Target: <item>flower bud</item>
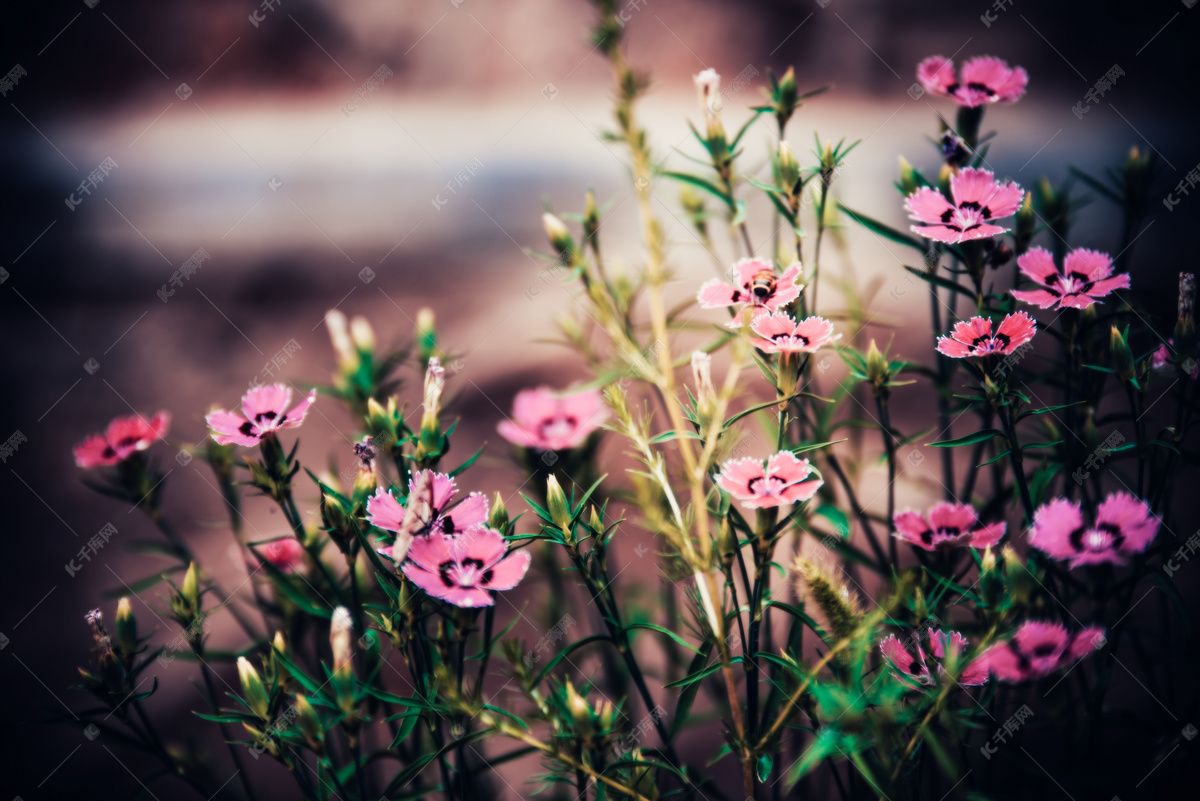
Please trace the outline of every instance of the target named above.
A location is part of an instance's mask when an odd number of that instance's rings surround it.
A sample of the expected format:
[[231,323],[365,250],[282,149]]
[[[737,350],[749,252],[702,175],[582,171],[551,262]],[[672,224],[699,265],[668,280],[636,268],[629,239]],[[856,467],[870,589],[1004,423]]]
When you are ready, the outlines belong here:
[[572,683],[568,681],[565,686],[567,706],[577,731],[586,738],[595,732],[593,710],[584,698],[574,687]]
[[1017,255],[1022,255],[1029,249],[1036,227],[1036,216],[1034,210],[1032,192],[1026,192],[1022,203],[1017,212],[1014,233]]
[[350,337],[354,346],[360,354],[371,354],[375,351],[376,340],[372,326],[366,318],[361,316],[355,316],[350,323]]
[[564,492],[555,476],[551,474],[547,480],[547,503],[548,511],[555,525],[559,527],[563,532],[569,534],[570,525],[572,517],[567,499]]
[[415,334],[418,364],[427,363],[430,358],[437,355],[438,351],[435,328],[435,316],[433,310],[427,307],[423,307],[416,313],[415,326]]
[[340,372],[344,374],[352,374],[358,369],[359,357],[353,340],[350,335],[346,315],[337,309],[328,310],[325,316],[325,322],[338,362]]
[[445,371],[437,357],[429,358],[424,380],[423,421],[423,428],[426,421],[432,419],[435,423],[440,410],[440,402],[445,384]]
[[123,659],[127,661],[136,653],[138,646],[137,623],[131,607],[131,603],[129,597],[123,597],[119,599],[116,616],[116,633],[117,645]]
[[576,246],[568,228],[563,221],[552,213],[543,213],[543,226],[550,243],[562,263],[566,265],[573,263]]
[[887,359],[877,347],[876,342],[873,338],[870,343],[865,362],[866,366],[866,374],[868,379],[878,391],[886,387],[891,377]]
[[693,352],[691,359],[691,363],[698,404],[707,404],[715,399],[716,393],[711,374],[711,367],[712,359],[710,354],[698,350]]
[[1133,355],[1128,344],[1128,327],[1123,334],[1116,326],[1112,326],[1110,336],[1110,351],[1113,362],[1113,369],[1122,380],[1128,382],[1135,378],[1136,373]]
[[585,206],[582,223],[585,243],[592,245],[593,248],[597,247],[596,237],[599,225],[599,213],[596,203],[595,194],[593,190],[589,187],[585,199]]
[[798,96],[794,68],[790,66],[779,80],[773,97],[776,115],[780,132],[784,130],[789,119],[797,108]]
[[488,527],[506,535],[509,524],[509,515],[502,497],[500,493],[496,492],[493,499],[487,523]]
[[353,625],[350,613],[346,607],[339,606],[334,609],[331,620],[330,637],[331,648],[333,657],[333,674],[348,678],[352,673],[352,658],[351,641]]
[[297,715],[297,721],[298,725],[312,749],[320,755],[323,751],[323,738],[324,734],[318,714],[305,695],[297,694],[294,704]]
[[261,719],[269,721],[269,711],[270,703],[266,689],[259,674],[246,657],[242,656],[237,659],[237,666],[244,698],[250,710]]
[[780,181],[780,188],[789,195],[793,195],[800,180],[801,168],[797,157],[786,141],[781,140],[779,144],[778,157],[778,165]]
[[736,533],[729,524],[727,516],[722,516],[716,540],[717,552],[724,572],[729,573],[738,551],[738,538]]
[[1177,321],[1174,333],[1175,340],[1183,352],[1190,353],[1192,341],[1195,335],[1195,328],[1194,313],[1196,288],[1195,273],[1179,273],[1179,290],[1177,312]]
[[710,139],[719,131],[723,137],[723,130],[721,126],[721,120],[720,75],[713,69],[709,67],[693,77],[701,107],[704,114]]
[[902,155],[899,159],[899,166],[900,172],[899,185],[902,192],[906,197],[911,195],[919,189],[922,185],[917,176],[915,169]]

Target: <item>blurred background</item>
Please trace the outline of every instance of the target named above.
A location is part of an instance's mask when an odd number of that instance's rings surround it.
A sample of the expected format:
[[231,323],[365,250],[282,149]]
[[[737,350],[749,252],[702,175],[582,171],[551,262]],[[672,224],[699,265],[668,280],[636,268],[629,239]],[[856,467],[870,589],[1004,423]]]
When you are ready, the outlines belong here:
[[[608,207],[601,235],[616,261],[638,265],[637,225],[622,149],[602,139],[610,118],[610,68],[586,39],[592,11],[585,3],[542,0],[178,2],[57,1],[8,5],[0,32],[2,216],[0,220],[0,330],[5,354],[0,392],[0,435],[26,437],[0,468],[5,513],[0,671],[8,695],[0,790],[23,798],[128,797],[139,791],[138,764],[67,727],[33,725],[85,702],[71,686],[92,645],[82,616],[109,591],[154,572],[155,558],[126,552],[121,543],[152,534],[143,516],[82,487],[70,446],[118,415],[172,411],[171,443],[193,446],[204,438],[203,414],[214,404],[229,408],[254,381],[323,382],[334,362],[321,319],[329,307],[370,318],[383,345],[408,342],[420,307],[434,308],[442,343],[458,360],[449,382],[464,457],[485,441],[490,447],[464,488],[511,495],[520,482],[495,428],[519,388],[540,383],[563,387],[587,377],[570,351],[545,343],[558,316],[582,313],[573,291],[527,251],[545,249],[541,210],[579,211],[589,185]],[[675,148],[697,155],[686,120],[701,121],[690,76],[708,67],[750,86],[727,96],[724,115],[731,130],[760,102],[767,71],[795,66],[800,90],[836,84],[795,116],[788,137],[808,165],[814,138],[861,140],[834,188],[846,205],[905,228],[895,180],[899,154],[927,171],[936,167],[937,114],[953,114],[949,103],[910,92],[919,59],[993,54],[1030,71],[1029,93],[1016,105],[988,109],[984,129],[1000,131],[987,159],[999,174],[1027,187],[1044,174],[1058,184],[1071,163],[1097,175],[1136,146],[1162,158],[1161,196],[1197,180],[1200,10],[1193,1],[1012,3],[932,1],[902,4],[868,0],[646,0],[628,5],[628,54],[653,80],[639,113],[666,168],[687,167]],[[829,249],[827,303],[838,307],[837,284],[853,272],[860,286],[880,282],[869,336],[895,337],[902,356],[928,352],[925,294],[893,292],[915,255],[852,227],[841,250]],[[1135,246],[1133,277],[1163,331],[1173,324],[1175,274],[1193,266],[1200,199],[1176,191],[1177,206],[1155,203]],[[166,504],[188,540],[219,575],[245,578],[215,492],[198,460],[185,466],[161,443],[154,451],[170,472]],[[682,299],[713,274],[713,261],[682,221],[675,185],[662,181],[657,209],[671,237],[672,294]],[[353,425],[333,404],[319,402],[302,429],[302,460],[349,465]],[[187,666],[162,679],[154,713],[171,737],[211,739],[211,727],[186,714],[201,703]],[[1118,210],[1096,201],[1078,218],[1071,245],[1116,250]],[[745,168],[766,172],[773,124],[765,117],[746,136]],[[750,229],[762,253],[770,254],[770,206],[760,195],[750,202]],[[63,567],[110,522],[119,534],[73,577]],[[249,523],[266,538],[286,526],[268,503],[247,503]],[[1071,110],[1115,64],[1124,74],[1082,117]],[[500,797],[523,797],[533,790],[519,770],[497,785]],[[906,480],[914,506],[935,492],[916,469]],[[146,629],[163,603],[152,591],[134,608]],[[630,526],[617,550],[626,555],[651,535]],[[237,647],[236,631],[218,623],[213,647]],[[714,747],[701,739],[681,747],[701,761]],[[417,404],[418,374],[408,369],[406,397]],[[183,264],[200,251],[208,255],[190,275]],[[170,624],[158,623],[163,642],[176,634]]]

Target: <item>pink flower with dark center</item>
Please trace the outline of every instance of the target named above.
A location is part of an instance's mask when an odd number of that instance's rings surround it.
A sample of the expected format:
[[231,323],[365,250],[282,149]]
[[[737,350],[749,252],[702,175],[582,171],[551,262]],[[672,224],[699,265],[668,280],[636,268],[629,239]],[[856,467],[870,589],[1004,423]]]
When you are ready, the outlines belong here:
[[950,201],[939,190],[924,186],[906,198],[905,206],[910,218],[922,224],[911,226],[911,230],[924,237],[951,244],[990,237],[1004,232],[1009,229],[992,224],[993,220],[1001,219],[1015,214],[1023,200],[1024,194],[1020,186],[1010,181],[1002,183],[995,180],[992,172],[974,168],[965,168],[950,178]]
[[242,397],[242,407],[245,417],[233,412],[222,410],[212,411],[205,417],[213,439],[223,445],[234,444],[250,447],[258,444],[265,437],[279,430],[300,427],[317,394],[315,388],[294,407],[289,409],[292,392],[291,388],[283,384],[256,386]]
[[499,433],[513,444],[542,451],[556,451],[579,447],[609,416],[600,391],[590,390],[560,395],[548,387],[518,391],[514,401],[512,419],[503,421],[498,426]]
[[945,550],[965,546],[984,548],[995,546],[1006,533],[1006,523],[1000,522],[980,526],[977,513],[971,505],[945,502],[941,502],[932,507],[925,516],[909,509],[894,515],[895,537],[928,551]]
[[987,681],[988,671],[986,663],[979,657],[964,665],[960,662],[969,642],[959,632],[936,630],[927,632],[929,650],[927,654],[919,642],[921,632],[915,632],[903,641],[892,635],[880,642],[880,649],[899,677],[905,680],[925,685],[935,684],[935,680],[929,664],[929,656],[935,657],[938,677],[946,676],[946,671],[942,663],[947,660],[947,647],[960,658],[958,684],[966,686],[981,685]]
[[[422,528],[415,533],[419,536],[426,536],[437,533],[453,537],[462,534],[470,528],[485,522],[488,518],[489,508],[487,498],[481,493],[472,493],[457,503],[451,503],[458,490],[454,480],[445,474],[424,471],[432,483],[432,500],[429,520],[422,520]],[[367,521],[376,527],[393,532],[401,530],[407,506],[402,503],[385,488],[379,487],[367,502]],[[408,483],[410,499],[415,489],[415,476]]]
[[74,447],[73,451],[77,466],[84,468],[117,464],[139,451],[147,449],[156,439],[164,437],[169,427],[170,415],[165,411],[160,411],[149,421],[139,415],[113,419],[103,433],[91,435]]
[[943,336],[938,338],[937,349],[943,355],[954,358],[976,357],[996,354],[1005,355],[1011,354],[1034,337],[1037,325],[1027,313],[1019,311],[1006,316],[994,333],[992,321],[988,318],[978,316],[955,324],[950,337]]
[[893,668],[896,673],[904,679],[924,685],[932,684],[934,680],[927,664],[925,653],[916,636],[907,638],[906,642],[911,646],[911,650],[893,634],[881,641],[880,646],[881,651]]
[[1037,621],[1025,621],[1010,640],[992,645],[982,657],[992,675],[1000,680],[1013,683],[1042,678],[1071,665],[1105,644],[1104,628],[1089,627],[1071,635],[1062,624]]
[[1011,68],[1003,61],[990,55],[971,58],[962,65],[961,78],[956,77],[953,62],[941,56],[933,56],[921,61],[917,68],[917,77],[924,88],[932,94],[954,100],[963,106],[972,107],[999,102],[1008,103],[1015,102],[1024,94],[1028,79],[1028,73],[1021,67]]
[[838,339],[840,335],[834,335],[834,328],[831,322],[819,316],[812,316],[798,322],[784,311],[772,313],[760,312],[752,322],[750,330],[760,338],[750,338],[754,345],[762,351],[770,353],[812,353]]
[[459,537],[450,537],[440,534],[414,539],[408,553],[408,559],[401,568],[406,576],[428,594],[459,607],[472,608],[493,605],[492,591],[512,590],[522,580],[529,567],[531,558],[527,549],[509,554],[504,538],[500,533],[481,524],[472,527]]
[[[947,632],[940,630],[930,632],[930,645],[932,653],[939,661],[944,662],[948,659],[947,651],[953,652],[959,660],[959,675],[956,682],[965,686],[981,685],[988,680],[988,668],[985,660],[977,658],[963,665],[961,660],[966,651],[968,642],[964,636],[958,632]],[[939,664],[939,674],[945,674],[944,666]]]
[[300,542],[293,537],[286,537],[265,544],[258,548],[259,552],[266,561],[281,571],[290,572],[301,562],[304,555],[304,549]]
[[765,464],[760,460],[749,457],[725,462],[716,480],[717,485],[739,500],[744,508],[768,508],[809,500],[824,483],[822,479],[813,477],[814,470],[806,459],[800,459],[790,451],[784,450],[771,455]]
[[[758,309],[774,312],[797,298],[804,286],[797,283],[801,268],[799,263],[792,264],[781,274],[777,276],[771,263],[758,259],[743,259],[735,264],[729,274],[736,277],[733,284],[713,278],[701,286],[698,295],[699,304],[704,308],[713,308],[748,305]],[[731,325],[736,327],[741,322],[736,319]]]
[[1067,307],[1079,309],[1087,308],[1116,289],[1130,288],[1129,274],[1112,275],[1112,259],[1106,254],[1082,248],[1071,251],[1065,258],[1061,270],[1055,265],[1052,255],[1042,247],[1035,247],[1018,258],[1020,272],[1039,286],[1031,290],[1011,290],[1013,296],[1024,302],[1036,305],[1042,309]]
[[1124,492],[1111,493],[1098,507],[1093,525],[1086,525],[1079,503],[1061,497],[1043,505],[1036,511],[1029,533],[1030,545],[1056,559],[1069,562],[1072,569],[1080,565],[1108,563],[1124,564],[1129,556],[1144,551],[1156,536],[1160,522],[1146,503]]

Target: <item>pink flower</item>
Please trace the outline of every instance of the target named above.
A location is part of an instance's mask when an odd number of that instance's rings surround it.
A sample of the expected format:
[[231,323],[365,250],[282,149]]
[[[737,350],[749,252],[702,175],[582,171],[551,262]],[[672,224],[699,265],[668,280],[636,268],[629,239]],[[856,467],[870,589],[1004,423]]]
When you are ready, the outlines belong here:
[[548,387],[518,391],[514,401],[512,419],[503,421],[498,426],[498,431],[504,438],[517,445],[542,451],[556,451],[579,447],[607,418],[608,412],[600,392],[592,390],[559,395]]
[[[701,286],[698,295],[699,304],[704,308],[713,308],[748,305],[771,312],[777,311],[783,306],[795,300],[804,286],[797,283],[801,268],[798,262],[788,267],[782,275],[776,275],[773,266],[768,262],[758,259],[743,259],[735,264],[728,273],[735,278],[735,285],[715,279],[710,280]],[[740,322],[735,320],[734,327]]]
[[[947,660],[947,648],[960,659],[965,653],[968,642],[964,636],[958,632],[947,632],[939,630],[930,633],[930,644],[933,655],[939,660],[943,661]],[[960,660],[960,674],[957,680],[959,684],[968,686],[981,685],[988,680],[988,669],[986,661],[979,657],[963,665]],[[939,673],[945,673],[943,666],[939,664]]]
[[995,546],[1006,533],[1006,523],[999,522],[980,527],[977,514],[970,505],[941,502],[932,507],[925,516],[909,509],[896,514],[894,520],[896,531],[894,536],[926,551],[945,550],[962,546],[985,548]]
[[917,68],[917,78],[926,90],[937,96],[953,99],[961,105],[971,107],[1000,102],[1008,103],[1015,102],[1024,94],[1029,76],[1022,67],[1011,68],[1003,60],[990,56],[979,56],[964,62],[961,72],[961,79],[956,78],[952,61],[940,56],[932,56],[922,61]]
[[1019,271],[1037,284],[1038,288],[1030,290],[1010,290],[1015,298],[1043,309],[1067,307],[1085,309],[1116,289],[1129,288],[1130,280],[1128,273],[1111,277],[1113,260],[1106,254],[1082,248],[1073,250],[1066,256],[1061,270],[1056,266],[1050,253],[1041,247],[1035,247],[1018,258]]
[[1128,556],[1144,551],[1156,535],[1160,522],[1144,502],[1124,492],[1116,492],[1108,496],[1098,507],[1093,525],[1086,524],[1079,504],[1062,497],[1041,506],[1035,513],[1029,536],[1030,545],[1056,559],[1069,561],[1072,569],[1080,565],[1105,563],[1124,564]]
[[813,471],[807,459],[799,459],[790,451],[784,450],[771,455],[765,464],[760,460],[751,457],[725,462],[715,482],[740,501],[743,508],[769,508],[811,499],[824,482],[819,478],[811,478]]
[[1000,680],[1013,683],[1044,677],[1069,666],[1105,644],[1104,630],[1099,627],[1088,627],[1072,635],[1061,624],[1037,621],[1025,621],[1010,640],[992,645],[982,657],[991,674]]
[[[480,493],[471,493],[459,503],[450,503],[458,490],[454,481],[447,474],[424,472],[432,483],[431,519],[423,522],[417,536],[425,536],[436,533],[452,536],[461,535],[471,527],[484,523],[487,519],[489,511],[487,498]],[[401,530],[406,507],[386,489],[379,487],[376,493],[367,500],[367,521],[378,528],[395,532]],[[415,475],[408,483],[410,499],[415,489]]]
[[1023,190],[1016,184],[1010,181],[1002,183],[996,181],[992,172],[974,168],[965,168],[950,178],[950,195],[953,202],[947,200],[939,190],[929,187],[920,188],[906,199],[905,206],[910,218],[923,224],[910,226],[912,230],[924,237],[952,244],[990,237],[1009,230],[989,223],[994,220],[1010,216],[1017,211],[1024,197]]
[[522,580],[532,560],[528,551],[507,552],[507,544],[500,533],[483,525],[476,525],[467,530],[461,537],[450,537],[440,534],[414,539],[408,554],[409,559],[401,566],[405,575],[426,593],[456,606],[470,608],[493,605],[492,591],[511,590]]
[[956,358],[976,357],[997,354],[1009,355],[1032,339],[1036,332],[1036,324],[1026,312],[1020,311],[1007,315],[993,334],[991,319],[978,316],[955,324],[950,337],[938,337],[937,350],[945,356]]
[[905,639],[912,646],[912,652],[894,634],[880,642],[880,649],[895,671],[903,677],[917,682],[921,684],[930,684],[934,681],[927,664],[925,653],[921,647],[917,635]]
[[[1151,356],[1151,367],[1157,371],[1164,370],[1176,363],[1172,353],[1175,339],[1171,338],[1168,342],[1161,345]],[[1180,366],[1186,371],[1190,362],[1191,369],[1190,378],[1194,380],[1200,376],[1200,362],[1194,359],[1182,359]]]
[[772,313],[760,312],[751,325],[751,330],[761,338],[752,338],[753,344],[762,351],[770,353],[812,353],[838,339],[840,335],[834,336],[833,323],[821,317],[813,316],[798,322],[784,311]]
[[311,390],[295,407],[288,410],[292,392],[291,388],[283,384],[254,387],[242,397],[242,407],[245,417],[226,410],[213,411],[205,417],[214,440],[222,445],[234,444],[250,447],[258,444],[262,439],[278,430],[299,427],[316,397],[316,389]]
[[170,415],[165,411],[159,411],[149,422],[139,415],[113,419],[104,433],[91,435],[74,447],[73,451],[77,466],[84,468],[116,464],[130,457],[133,453],[149,448],[156,438],[163,438],[169,427]]
[[259,550],[264,559],[278,569],[284,572],[290,572],[302,560],[304,553],[304,548],[298,540],[291,536],[272,541],[261,546]]
[[[880,642],[880,649],[897,674],[904,679],[931,686],[935,681],[928,663],[927,654],[922,648],[919,641],[920,632],[915,632],[903,642],[893,635]],[[947,658],[947,646],[960,658],[965,653],[968,642],[959,632],[937,630],[928,632],[929,653],[937,660],[936,667],[939,676],[944,676],[946,672],[942,664]],[[964,665],[960,661],[958,683],[965,686],[981,685],[988,680],[988,668],[983,659],[977,658]]]

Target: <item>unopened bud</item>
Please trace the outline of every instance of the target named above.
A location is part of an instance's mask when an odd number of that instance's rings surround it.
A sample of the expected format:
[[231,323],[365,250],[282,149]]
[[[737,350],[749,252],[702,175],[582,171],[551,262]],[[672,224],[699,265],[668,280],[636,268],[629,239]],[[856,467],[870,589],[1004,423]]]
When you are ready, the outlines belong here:
[[721,79],[719,74],[711,67],[693,76],[700,104],[705,117],[710,138],[721,126],[720,116],[721,110],[721,100],[719,95]]
[[876,341],[872,338],[866,357],[866,370],[867,378],[878,390],[886,386],[890,378],[890,373],[887,360],[881,351],[877,348]]
[[1029,249],[1036,227],[1036,217],[1034,209],[1032,192],[1026,192],[1022,203],[1017,211],[1014,232],[1017,254],[1022,255]]
[[556,253],[564,264],[569,264],[574,260],[575,243],[568,228],[563,221],[552,213],[543,213],[543,226],[549,241]]
[[357,369],[359,357],[349,331],[346,315],[337,309],[328,310],[325,316],[325,322],[338,362],[340,370],[344,373],[352,373]]
[[265,687],[259,674],[246,657],[242,656],[237,659],[237,666],[244,698],[250,710],[260,718],[268,721],[270,703]]
[[137,650],[138,644],[137,623],[128,597],[123,597],[119,599],[116,616],[116,634],[117,644],[123,658],[128,660]]
[[491,529],[505,533],[509,523],[509,517],[505,503],[500,493],[496,491],[492,502],[487,524]]
[[360,354],[370,354],[374,352],[376,341],[374,331],[368,320],[361,316],[355,316],[350,323],[350,337],[354,346]]
[[200,612],[198,569],[196,562],[191,562],[185,576],[180,588],[180,593],[184,600],[189,606],[193,614]]
[[353,624],[349,610],[345,607],[339,606],[334,609],[331,620],[330,641],[333,659],[333,673],[345,677],[352,673],[352,658],[351,641]]
[[1122,380],[1127,382],[1133,379],[1136,374],[1133,355],[1128,344],[1128,327],[1123,333],[1116,326],[1112,326],[1110,336],[1110,349],[1113,362],[1113,369]]
[[572,516],[566,496],[556,477],[552,473],[547,480],[547,507],[552,520],[563,532],[569,534],[570,525]]
[[781,140],[779,144],[778,157],[778,164],[780,179],[780,188],[790,195],[794,193],[796,186],[799,182],[801,169],[797,157],[786,141]]
[[294,704],[296,711],[298,724],[310,746],[319,754],[323,749],[322,743],[324,734],[318,714],[304,695],[298,694],[295,698]]
[[435,327],[435,316],[433,310],[427,307],[423,307],[416,313],[415,326],[415,333],[418,363],[427,363],[429,358],[437,355],[437,347]]
[[899,185],[903,193],[906,197],[917,191],[922,186],[913,167],[902,155],[899,159],[899,166],[900,172]]

